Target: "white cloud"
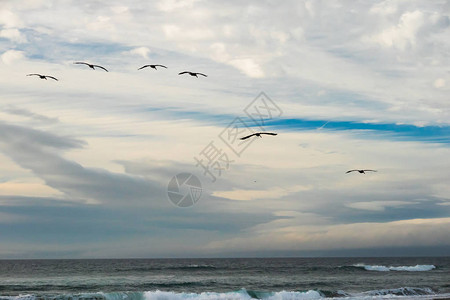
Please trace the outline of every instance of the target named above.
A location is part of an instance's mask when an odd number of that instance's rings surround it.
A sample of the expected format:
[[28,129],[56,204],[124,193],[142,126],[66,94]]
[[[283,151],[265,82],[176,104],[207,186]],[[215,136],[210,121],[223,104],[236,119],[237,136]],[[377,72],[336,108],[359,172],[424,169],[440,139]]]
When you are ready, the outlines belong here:
[[118,14],[128,13],[129,11],[129,7],[125,6],[115,6],[110,9],[115,13]]
[[199,0],[160,0],[157,6],[161,11],[167,12],[179,9],[191,8],[192,7],[194,3],[201,1]]
[[313,1],[305,1],[304,3],[305,7],[309,14],[313,17],[315,16],[315,10],[314,6]]
[[22,35],[22,34],[18,29],[14,28],[10,28],[8,29],[4,29],[0,31],[0,37],[9,39],[14,42],[19,43],[26,43],[27,41],[26,37]]
[[133,54],[141,56],[143,58],[148,59],[149,56],[148,56],[151,52],[149,48],[147,47],[138,47],[131,50],[130,49],[130,53]]
[[8,65],[13,63],[24,58],[24,52],[22,51],[13,50],[9,50],[5,52],[0,56],[3,63],[4,63]]
[[229,62],[230,64],[241,71],[246,75],[252,78],[260,78],[264,77],[264,72],[259,64],[255,62],[252,58],[240,58],[238,59],[234,59]]
[[103,16],[99,15],[95,20],[91,22],[86,25],[86,28],[90,30],[99,31],[105,30],[108,31],[113,30],[115,27],[113,23],[111,22],[111,18],[108,16]]
[[[402,237],[400,226],[407,232],[417,229],[415,223],[382,225],[382,218],[409,218],[411,211],[418,218],[441,214],[448,206],[443,199],[448,195],[449,150],[447,144],[396,141],[396,136],[387,133],[374,136],[371,131],[359,132],[332,130],[333,121],[410,124],[449,124],[449,105],[446,91],[450,44],[447,20],[442,3],[429,1],[326,2],[289,0],[285,2],[257,1],[246,3],[215,1],[135,1],[125,7],[118,2],[96,1],[81,5],[75,1],[52,2],[34,1],[33,9],[27,6],[28,1],[8,1],[8,10],[0,13],[1,33],[19,43],[25,32],[30,43],[1,53],[0,83],[2,87],[1,101],[4,106],[13,105],[21,110],[0,110],[1,120],[21,126],[65,136],[69,134],[87,142],[86,147],[61,153],[44,161],[36,152],[6,148],[26,169],[19,168],[11,159],[2,156],[0,178],[8,177],[8,193],[16,195],[50,195],[55,189],[67,196],[89,199],[97,203],[115,195],[101,196],[94,189],[84,194],[69,182],[87,187],[95,183],[83,181],[86,174],[115,191],[122,192],[132,187],[129,183],[119,186],[132,170],[130,164],[154,166],[153,161],[169,162],[140,174],[164,186],[180,165],[201,173],[192,159],[236,116],[244,116],[243,108],[263,89],[282,108],[286,117],[325,120],[316,126],[322,130],[298,131],[292,128],[270,128],[280,132],[276,139],[259,139],[238,158],[214,185],[205,184],[205,197],[193,211],[231,213],[238,218],[245,211],[267,218],[256,227],[248,229],[248,223],[237,224],[233,236],[244,239],[249,232],[255,236],[255,248],[264,246],[264,231],[279,241],[280,247],[296,249],[296,241],[306,248],[317,241],[322,248],[330,247],[335,234],[336,245],[344,245],[348,236],[350,247],[372,245],[370,239],[356,243],[352,231],[372,234],[378,243],[384,234],[394,239]],[[170,68],[156,72],[137,72],[140,62],[150,57]],[[74,57],[105,65],[111,72],[94,71],[73,65]],[[378,168],[380,172],[366,176],[344,176],[345,169],[360,167]],[[61,81],[51,83],[24,77],[28,72],[40,72],[57,76]],[[176,76],[182,70],[205,72],[209,78],[195,78]],[[219,228],[210,239],[226,249],[226,239]],[[51,167],[58,161],[82,173],[74,179],[70,169]],[[360,221],[372,216],[376,220],[373,231]],[[390,207],[405,207],[405,214],[398,210],[391,214]],[[391,236],[385,228],[399,225]],[[438,225],[428,221],[427,225],[440,230]],[[431,198],[427,205],[417,198]]]
[[163,30],[167,38],[179,42],[182,46],[183,42],[185,43],[191,43],[195,41],[208,40],[214,36],[214,32],[208,28],[203,26],[201,27],[192,28],[188,30],[184,27],[172,24],[168,24],[163,26]]
[[373,13],[380,14],[384,16],[391,15],[397,12],[398,6],[398,1],[388,0],[384,1],[382,1],[375,4],[371,7],[370,12]]
[[6,9],[1,9],[0,12],[0,24],[4,26],[6,28],[19,28],[23,26],[23,22],[19,19],[21,18],[11,11]]
[[260,199],[279,199],[290,194],[302,191],[310,190],[314,187],[310,186],[302,186],[298,185],[294,186],[285,188],[278,187],[264,190],[238,190],[234,189],[231,191],[214,191],[212,195],[214,196],[221,197],[234,200],[243,201],[253,200]]
[[439,78],[435,80],[433,84],[434,86],[434,87],[438,88],[442,88],[445,87],[446,83],[445,79],[441,78]]
[[424,19],[424,15],[421,11],[418,10],[410,12],[406,12],[401,16],[398,24],[384,30],[380,33],[370,38],[375,42],[385,47],[393,47],[400,50],[405,50],[416,45],[416,36],[419,30],[423,25],[425,21]]
[[388,207],[398,207],[415,204],[414,202],[400,201],[372,201],[368,202],[355,202],[346,204],[347,207],[363,210],[376,211],[383,211]]
[[280,249],[289,250],[313,250],[336,249],[369,248],[398,247],[412,246],[449,245],[450,235],[448,228],[450,224],[450,218],[443,218],[439,219],[415,219],[382,223],[358,223],[327,226],[293,226],[291,220],[274,221],[271,230],[254,228],[243,238],[234,238],[210,243],[207,247],[215,250],[228,248],[237,251],[255,251],[262,249],[268,251]]

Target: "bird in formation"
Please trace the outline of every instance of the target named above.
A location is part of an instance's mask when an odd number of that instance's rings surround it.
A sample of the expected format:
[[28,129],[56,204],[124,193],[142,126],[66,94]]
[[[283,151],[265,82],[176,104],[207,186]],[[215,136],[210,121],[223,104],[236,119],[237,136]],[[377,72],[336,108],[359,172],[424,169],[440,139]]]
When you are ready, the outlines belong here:
[[177,75],[188,74],[192,76],[194,76],[198,78],[197,74],[198,75],[203,75],[201,76],[207,77],[207,75],[204,75],[206,74],[196,72],[184,71],[185,72],[181,72]]
[[47,80],[47,78],[50,78],[55,80],[58,81],[58,79],[52,76],[38,74],[34,73],[35,74],[29,74],[25,76],[39,76],[40,79],[44,79]]
[[[244,137],[240,138],[240,140],[244,140],[254,136],[262,138],[262,135],[269,135],[276,136],[278,133],[262,132],[257,132]],[[25,76],[37,76],[41,79],[45,79],[50,78],[58,82],[58,79],[52,76],[39,74],[37,73],[32,73]],[[96,67],[105,70],[107,73],[108,71],[107,69],[99,65],[90,64],[85,62],[74,62],[74,64],[83,64],[88,66],[92,69],[95,70]],[[362,174],[366,174],[366,172],[377,172],[377,170],[365,169],[352,169],[354,170],[349,170],[345,173],[358,172]],[[140,70],[149,67],[157,70],[157,66],[158,67],[168,68],[166,66],[157,64],[150,64],[142,66],[137,70]],[[188,74],[194,76],[198,78],[197,74],[206,77],[208,76],[204,74],[196,72],[185,71],[180,73],[177,75]],[[318,128],[319,129],[323,128],[328,122]]]
[[138,70],[145,69],[143,68],[149,67],[155,69],[156,71],[158,66],[159,67],[167,68],[166,66],[157,64],[148,64],[150,65],[145,65],[139,68]]
[[358,172],[362,174],[365,174],[365,172],[377,172],[376,170],[364,169],[353,169],[355,170],[350,170],[346,172],[346,174],[349,173],[354,172]]
[[260,136],[264,134],[266,135],[270,135],[274,136],[278,134],[277,133],[263,132],[257,132],[259,133],[254,133],[250,135],[240,138],[242,140],[248,139],[249,138],[253,136],[256,136],[262,138],[262,136]]
[[100,68],[106,71],[107,72],[109,71],[105,68],[99,65],[90,64],[85,62],[74,62],[74,64],[83,64],[89,66],[91,69],[95,70],[95,67]]

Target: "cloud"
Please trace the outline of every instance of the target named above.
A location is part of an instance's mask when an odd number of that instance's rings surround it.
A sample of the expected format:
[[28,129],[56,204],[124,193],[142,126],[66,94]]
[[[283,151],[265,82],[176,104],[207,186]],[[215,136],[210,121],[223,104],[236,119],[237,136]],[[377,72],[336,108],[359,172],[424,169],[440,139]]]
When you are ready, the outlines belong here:
[[1,109],[5,112],[15,115],[27,117],[31,119],[39,122],[50,123],[55,123],[59,122],[58,118],[52,118],[36,113],[30,111],[26,109],[23,109],[12,106],[8,106]]
[[24,58],[24,52],[22,51],[13,50],[9,50],[5,52],[0,56],[3,63],[9,65],[15,62]]
[[129,7],[125,6],[113,6],[115,7],[111,7],[111,9],[114,13],[118,14],[122,14],[130,12],[129,11]]
[[9,39],[14,42],[19,43],[27,43],[27,41],[26,37],[22,35],[22,34],[18,29],[14,28],[10,29],[4,29],[0,31],[0,38],[5,38]]
[[157,6],[161,11],[167,12],[172,11],[177,9],[181,9],[192,8],[192,7],[195,3],[201,1],[199,0],[160,0]]
[[141,178],[108,172],[109,171],[86,168],[75,162],[65,159],[53,151],[56,150],[71,149],[80,147],[85,143],[71,138],[58,136],[44,132],[0,123],[0,150],[10,157],[20,166],[31,171],[46,182],[48,186],[65,194],[68,199],[87,201],[93,203],[107,202],[116,204],[126,200],[141,204],[151,200],[152,196],[157,195],[160,189],[158,185]]
[[442,88],[445,87],[446,83],[445,79],[441,78],[439,78],[435,80],[433,84],[434,86],[434,87],[438,88]]
[[[13,229],[0,225],[0,235],[8,238],[1,248],[12,253],[19,249],[31,249],[23,255],[56,255],[53,246],[64,240],[61,255],[93,256],[112,255],[194,255],[230,252],[240,249],[250,255],[267,246],[275,251],[306,249],[316,243],[320,249],[375,247],[369,239],[357,240],[356,233],[365,232],[381,245],[383,233],[388,245],[438,246],[443,243],[432,239],[432,229],[423,230],[411,220],[426,219],[424,227],[436,229],[436,236],[445,237],[435,219],[446,225],[448,216],[449,138],[448,66],[449,34],[448,4],[437,1],[382,1],[345,3],[288,0],[282,3],[265,0],[242,3],[235,1],[136,1],[126,5],[103,0],[81,4],[72,0],[56,4],[46,1],[18,1],[8,1],[0,14],[3,52],[0,73],[1,96],[0,151],[1,204],[3,213],[13,216],[25,216],[31,223],[17,221]],[[263,89],[284,112],[285,119],[267,123],[265,129],[280,133],[275,139],[257,139],[241,157],[229,157],[235,160],[215,183],[211,183],[192,159],[212,140],[224,151],[232,151],[217,137],[235,117],[245,117],[244,109]],[[180,211],[167,200],[166,190],[169,179],[179,172],[193,172],[202,180],[204,195],[195,207]],[[160,72],[137,72],[144,58],[169,66]],[[105,65],[111,72],[97,72],[73,65],[77,59]],[[62,80],[50,85],[24,76],[32,72],[54,75]],[[376,168],[380,172],[366,176],[344,175],[347,169],[360,167]],[[189,78],[175,75],[184,69],[205,72],[209,78]],[[248,251],[237,242],[255,241]],[[89,237],[90,244],[80,245],[84,235]],[[396,227],[392,234],[386,229]]]
[[[112,50],[99,56],[116,64],[124,64],[120,58],[120,54],[141,45],[151,50],[152,55],[159,55],[162,48],[170,56],[158,57],[181,66],[210,66],[221,79],[230,82],[227,86],[235,86],[240,77],[226,66],[231,66],[243,74],[249,88],[253,86],[252,80],[270,80],[270,84],[265,83],[268,89],[277,91],[297,104],[311,101],[316,107],[301,111],[291,110],[294,114],[330,112],[334,117],[358,118],[361,113],[369,114],[366,119],[394,121],[398,116],[407,120],[400,120],[410,124],[424,120],[435,123],[447,122],[448,103],[442,90],[429,85],[442,75],[442,66],[446,65],[447,34],[449,21],[442,3],[428,2],[409,4],[405,2],[378,1],[374,3],[358,3],[349,9],[347,5],[330,5],[319,6],[314,1],[292,2],[274,6],[269,0],[240,6],[233,3],[225,5],[216,1],[162,1],[153,3],[140,2],[132,6],[122,7],[112,4],[108,5],[92,4],[73,9],[71,2],[55,7],[51,13],[42,8],[37,15],[49,15],[41,18],[27,15],[27,38],[38,37],[28,49],[39,49],[51,42],[55,50],[74,42],[86,45],[93,42],[109,42],[107,49],[114,49],[112,44],[123,47],[112,59]],[[11,5],[9,9],[22,18],[28,11],[23,4]],[[410,64],[421,68],[421,72],[407,72],[404,66]],[[89,58],[89,51],[82,53],[78,51],[69,54],[67,49],[63,60],[78,53]],[[325,89],[329,97],[310,96]],[[385,113],[392,110],[406,110],[404,115]],[[98,30],[85,29],[90,24],[98,24]],[[191,15],[184,12],[186,7],[192,8]],[[393,46],[384,46],[381,53],[379,46],[387,43]],[[404,52],[401,47],[409,47],[412,51]],[[45,34],[41,29],[51,30],[52,34]],[[334,14],[338,14],[341,18],[329,18]],[[364,107],[367,103],[371,103],[371,109]],[[96,48],[95,53],[107,50]],[[69,13],[72,18],[61,18]],[[342,103],[346,108],[342,116]],[[183,65],[187,58],[192,62]]]
[[61,196],[62,194],[55,190],[40,182],[32,182],[22,179],[19,181],[9,181],[5,183],[0,183],[0,195],[8,196],[13,195],[20,195],[24,196],[37,197],[53,196],[57,195]]
[[167,38],[174,40],[177,42],[186,41],[186,49],[190,49],[189,45],[191,41],[202,40],[208,40],[213,37],[214,33],[213,31],[209,29],[204,27],[191,29],[192,30],[187,31],[182,27],[172,24],[167,24],[163,26],[163,30]]
[[260,190],[237,190],[235,189],[231,191],[217,191],[213,192],[213,196],[221,197],[234,200],[244,201],[260,199],[278,199],[288,195],[294,193],[302,191],[306,191],[312,189],[312,186],[305,186],[297,185],[299,186],[294,186],[286,188],[278,188],[280,187],[270,189]]
[[4,26],[6,28],[19,28],[23,26],[23,22],[21,21],[19,16],[13,12],[7,9],[4,9],[0,10],[0,24]]
[[5,146],[14,147],[18,145],[23,145],[25,149],[27,144],[35,146],[41,148],[68,149],[79,148],[86,144],[83,141],[69,137],[65,137],[59,136],[53,134],[38,130],[31,129],[24,127],[13,125],[8,124],[0,122],[0,128],[2,129],[0,132],[0,138]]
[[376,42],[383,46],[388,47],[393,47],[401,50],[405,50],[409,47],[414,47],[416,44],[416,36],[419,30],[424,24],[424,15],[421,11],[418,10],[410,12],[405,12],[400,18],[398,25],[394,26],[390,28],[386,29],[379,34],[371,38]]
[[254,78],[260,78],[264,77],[264,73],[260,66],[254,61],[250,58],[243,58],[241,59],[234,59],[229,62],[230,64],[238,69],[248,76]]
[[3,224],[19,224],[27,220],[26,218],[18,214],[0,212],[0,226]]
[[370,11],[371,13],[380,14],[384,16],[392,15],[393,14],[397,12],[398,8],[397,2],[388,0],[389,1],[381,1],[373,5],[370,9]]
[[132,54],[138,55],[146,59],[148,59],[148,56],[151,52],[149,48],[145,47],[138,47],[131,50],[130,51],[131,55]]
[[279,249],[303,251],[308,250],[334,249],[371,248],[418,246],[440,245],[449,247],[450,233],[446,228],[450,225],[450,217],[441,219],[415,219],[382,223],[358,223],[327,226],[279,226],[285,222],[293,222],[280,220],[274,222],[272,231],[255,228],[248,233],[245,238],[233,238],[218,242],[211,243],[206,247],[211,250],[224,248],[225,244],[230,245],[226,248],[236,251],[265,249],[271,251]]
[[388,207],[400,207],[415,204],[414,202],[400,201],[372,201],[370,202],[355,202],[347,204],[345,205],[348,207],[356,209],[374,211],[384,211]]

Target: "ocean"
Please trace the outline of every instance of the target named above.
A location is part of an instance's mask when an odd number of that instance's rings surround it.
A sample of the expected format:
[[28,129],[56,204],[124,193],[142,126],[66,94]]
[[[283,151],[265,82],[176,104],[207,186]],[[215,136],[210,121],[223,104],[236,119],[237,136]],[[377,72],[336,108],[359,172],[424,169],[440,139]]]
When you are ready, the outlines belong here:
[[450,298],[450,257],[433,257],[399,258],[266,258],[180,259],[103,259],[81,260],[0,260],[0,300],[135,300],[210,299],[371,299],[441,299]]

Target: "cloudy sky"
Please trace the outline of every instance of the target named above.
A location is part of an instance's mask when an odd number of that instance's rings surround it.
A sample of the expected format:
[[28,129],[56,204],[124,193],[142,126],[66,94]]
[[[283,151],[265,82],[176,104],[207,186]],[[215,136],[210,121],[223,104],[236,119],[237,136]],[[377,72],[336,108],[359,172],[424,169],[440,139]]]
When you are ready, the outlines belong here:
[[[441,255],[450,252],[450,2],[446,0],[350,1],[302,1],[137,0],[127,1],[102,0],[0,0],[0,258],[192,257],[314,255]],[[180,208],[168,201],[167,186],[173,175],[190,172],[199,178],[203,188],[200,200],[192,207]],[[241,134],[261,130],[277,132],[279,136],[250,139],[238,156],[230,146],[230,135],[235,128]],[[246,113],[259,105],[261,91],[268,95],[265,101],[278,109],[266,118],[262,129]],[[110,72],[72,64],[76,61],[85,61],[105,66]],[[208,174],[196,161],[214,153]],[[362,174],[344,172],[356,168],[377,169],[378,173]],[[206,73],[208,77],[177,76],[184,70]],[[58,77],[57,81],[25,76],[33,72]],[[164,64],[167,68],[136,70],[145,64]]]

